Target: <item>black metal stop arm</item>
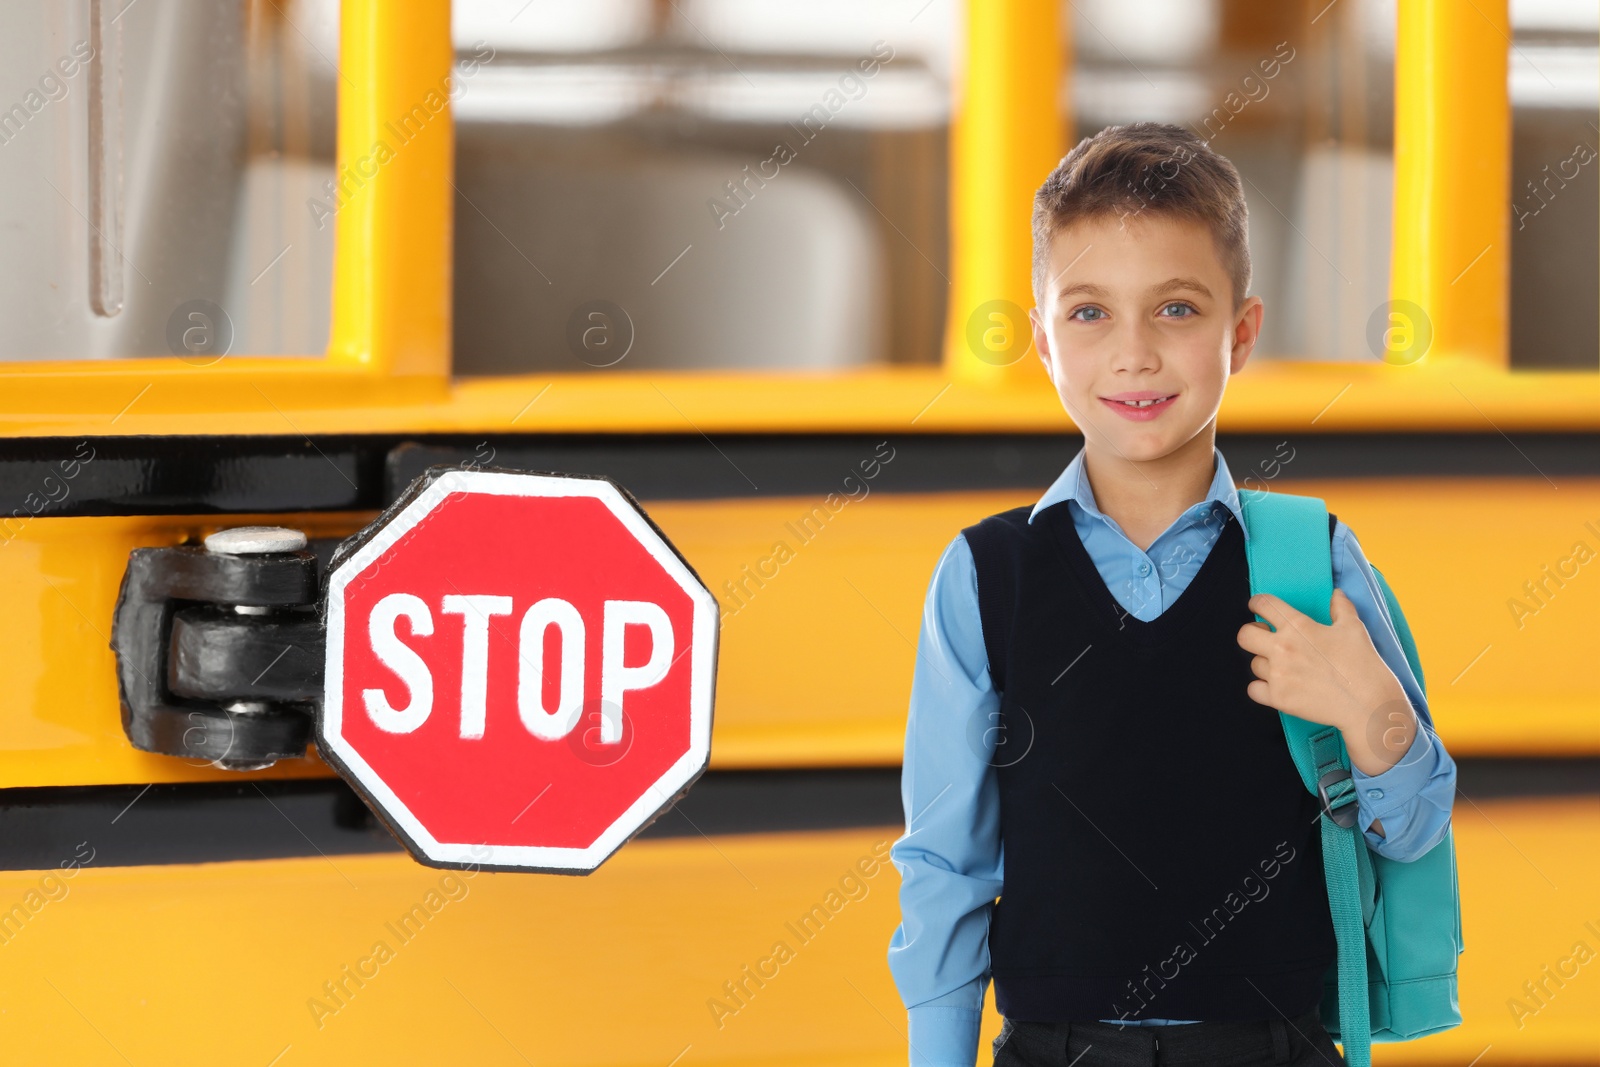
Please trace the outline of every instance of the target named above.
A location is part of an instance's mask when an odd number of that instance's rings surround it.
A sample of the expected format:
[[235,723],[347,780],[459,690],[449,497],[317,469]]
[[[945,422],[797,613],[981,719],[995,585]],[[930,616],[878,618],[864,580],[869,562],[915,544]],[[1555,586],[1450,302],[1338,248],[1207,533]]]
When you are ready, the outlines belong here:
[[[223,767],[259,766],[279,759],[304,757],[322,687],[324,639],[319,604],[321,586],[317,555],[310,551],[234,557],[197,547],[137,548],[131,554],[114,613],[111,646],[116,656],[123,729],[134,746],[144,751],[216,761]],[[267,610],[261,614],[238,614],[236,606]]]

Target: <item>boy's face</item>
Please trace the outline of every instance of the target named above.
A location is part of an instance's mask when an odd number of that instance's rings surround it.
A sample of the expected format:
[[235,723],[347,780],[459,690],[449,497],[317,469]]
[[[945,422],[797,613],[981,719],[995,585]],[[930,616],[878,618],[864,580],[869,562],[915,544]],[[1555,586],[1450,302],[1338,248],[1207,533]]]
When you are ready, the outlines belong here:
[[[1137,218],[1086,219],[1062,229],[1053,239],[1045,288],[1030,315],[1035,347],[1064,405],[1087,440],[1133,462],[1158,460],[1172,453],[1214,425],[1228,377],[1243,367],[1258,336],[1264,307],[1258,297],[1249,297],[1235,313],[1231,283],[1207,226],[1197,221],[1147,215]],[[1117,401],[1169,397],[1142,410]]]

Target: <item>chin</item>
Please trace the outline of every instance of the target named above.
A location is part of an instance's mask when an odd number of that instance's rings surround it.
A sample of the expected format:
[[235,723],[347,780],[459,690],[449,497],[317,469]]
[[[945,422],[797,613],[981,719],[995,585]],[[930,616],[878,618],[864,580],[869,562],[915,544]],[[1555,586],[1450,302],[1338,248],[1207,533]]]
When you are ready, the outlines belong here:
[[1101,433],[1103,437],[1108,438],[1120,455],[1132,461],[1147,462],[1161,459],[1175,452],[1194,435],[1185,428],[1180,429],[1171,426],[1149,427],[1119,426],[1110,434]]
[[1142,435],[1139,439],[1119,444],[1122,455],[1134,462],[1149,462],[1162,459],[1176,450],[1176,444],[1164,438],[1156,441]]

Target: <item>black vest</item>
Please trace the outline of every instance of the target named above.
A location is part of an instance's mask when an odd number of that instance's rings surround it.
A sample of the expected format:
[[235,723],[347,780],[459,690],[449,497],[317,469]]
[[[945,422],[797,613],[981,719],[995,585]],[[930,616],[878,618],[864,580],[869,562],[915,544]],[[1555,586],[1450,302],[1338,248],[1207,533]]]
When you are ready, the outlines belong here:
[[1107,588],[1080,540],[1064,500],[1028,522],[1029,506],[1003,512],[963,531],[976,562],[981,621],[994,685],[1002,697],[996,755],[1004,881],[988,930],[996,1008],[1009,1019],[1043,1021],[1114,1019],[1255,1020],[1297,1015],[1318,1005],[1337,951],[1322,867],[1318,803],[1298,778],[1277,711],[1249,699],[1252,654],[1237,646],[1237,631],[1253,619],[1242,529],[1231,512],[1192,582],[1165,612],[1147,623],[1127,613]]

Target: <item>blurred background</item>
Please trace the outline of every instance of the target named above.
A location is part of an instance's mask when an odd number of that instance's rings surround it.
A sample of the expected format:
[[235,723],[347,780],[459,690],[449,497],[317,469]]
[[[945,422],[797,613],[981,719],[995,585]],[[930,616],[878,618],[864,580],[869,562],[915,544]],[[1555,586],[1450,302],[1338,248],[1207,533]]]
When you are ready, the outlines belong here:
[[[885,962],[900,879],[882,857],[905,828],[900,763],[923,598],[939,554],[966,524],[1037,499],[1082,443],[1038,367],[1017,348],[1013,367],[969,341],[973,311],[1026,291],[1025,200],[1059,152],[1028,152],[1056,122],[1065,148],[1109,124],[1155,119],[1188,126],[1239,167],[1249,207],[1254,290],[1268,305],[1261,345],[1223,404],[1217,438],[1237,482],[1325,498],[1390,581],[1416,635],[1436,723],[1460,770],[1454,820],[1462,893],[1461,1028],[1375,1053],[1378,1064],[1600,1065],[1600,676],[1594,669],[1600,623],[1600,223],[1600,5],[1587,0],[339,0],[8,0],[0,9],[0,741],[0,1058],[6,1062],[259,1064],[425,1062],[877,1067],[906,1061],[905,1013]],[[258,522],[301,529],[324,551],[371,523],[430,463],[605,474],[628,488],[722,603],[712,763],[687,796],[587,878],[484,873],[368,984],[330,990],[442,876],[412,860],[317,753],[246,773],[132,747],[124,728],[109,631],[131,552]],[[1446,357],[1388,366],[1371,340],[1377,312],[1414,283]],[[837,504],[862,461],[885,455],[867,494]],[[1016,91],[1022,107],[972,106],[974,82]],[[73,861],[85,866],[44,906],[42,875]],[[362,154],[374,130],[400,149],[393,163]],[[775,979],[765,967],[780,939],[798,950]],[[580,338],[599,308],[606,345]],[[770,576],[780,540],[796,551]]]
[[[580,369],[563,338],[571,309],[599,298],[629,309],[640,337],[630,368],[818,368],[939,361],[949,288],[948,169],[951,105],[963,59],[958,6],[950,1],[754,0],[457,0],[452,24],[463,90],[456,100],[454,369],[463,376]],[[9,251],[0,360],[164,354],[170,309],[197,296],[228,309],[236,353],[320,354],[328,338],[334,226],[313,199],[332,206],[339,13],[336,0],[264,0],[211,4],[143,0],[121,20],[120,64],[160,75],[126,79],[97,153],[84,133],[90,97],[82,75],[38,116],[5,127],[0,218]],[[1067,145],[1105,125],[1149,119],[1189,126],[1235,163],[1246,182],[1255,291],[1268,307],[1258,359],[1373,360],[1363,334],[1369,310],[1387,299],[1391,226],[1394,0],[1282,3],[1275,0],[1083,0],[1065,5],[1070,54],[1061,118]],[[1600,90],[1596,5],[1582,0],[1516,0],[1511,4],[1512,204],[1511,366],[1593,366],[1600,342],[1597,166],[1567,164],[1570,180],[1548,178],[1579,144],[1597,148]],[[0,48],[0,102],[21,101],[75,37],[73,5],[18,0]],[[120,313],[97,316],[82,290],[96,243],[120,248]],[[122,201],[95,227],[69,177],[87,164],[121,177]],[[841,89],[840,76],[881,41],[893,59]],[[687,247],[695,269],[667,289],[654,274]],[[832,89],[847,101],[820,127],[800,121]],[[1285,60],[1270,80],[1257,69],[1283,42]],[[1237,113],[1219,106],[1231,91],[1246,103]],[[1560,212],[1539,212],[1558,189]]]

